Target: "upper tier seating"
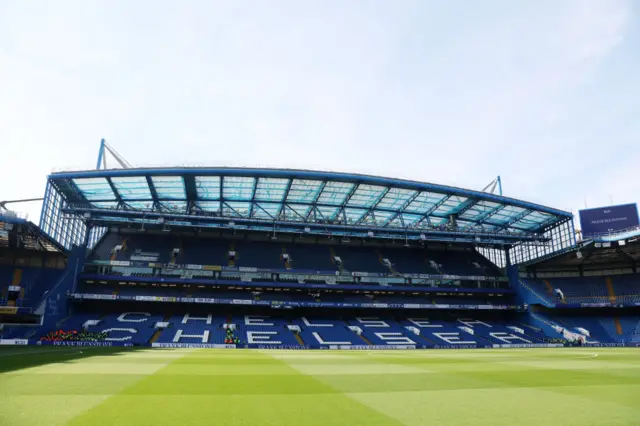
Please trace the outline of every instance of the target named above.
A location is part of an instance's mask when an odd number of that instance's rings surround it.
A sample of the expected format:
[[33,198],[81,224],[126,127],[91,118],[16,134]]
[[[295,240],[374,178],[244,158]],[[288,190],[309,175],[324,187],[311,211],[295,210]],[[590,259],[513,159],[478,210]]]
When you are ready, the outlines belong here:
[[[333,274],[337,271],[346,272],[368,272],[389,274],[402,273],[456,275],[477,276],[501,276],[498,268],[477,252],[470,250],[429,250],[414,248],[377,248],[345,245],[318,245],[261,241],[210,239],[156,235],[127,235],[107,234],[97,245],[91,255],[90,260],[138,260],[165,263],[230,266],[285,270],[322,271]],[[235,258],[230,258],[229,252],[235,252]],[[174,249],[179,249],[179,254],[175,255]],[[335,262],[337,257],[342,262]],[[114,247],[122,247],[119,251]]]
[[573,278],[525,279],[520,279],[537,293],[553,303],[559,302],[553,290],[558,288],[564,293],[566,303],[635,303],[640,302],[640,274],[622,275]]

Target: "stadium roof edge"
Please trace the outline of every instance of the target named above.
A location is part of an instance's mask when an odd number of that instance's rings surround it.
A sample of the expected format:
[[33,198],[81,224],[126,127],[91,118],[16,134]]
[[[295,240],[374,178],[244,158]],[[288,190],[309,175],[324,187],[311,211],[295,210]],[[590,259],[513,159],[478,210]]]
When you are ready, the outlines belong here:
[[573,213],[522,200],[479,191],[446,185],[362,174],[325,171],[302,170],[298,169],[235,167],[151,167],[147,168],[115,169],[54,172],[49,175],[47,179],[71,179],[101,177],[152,176],[173,176],[178,175],[219,176],[258,177],[289,178],[345,181],[384,186],[391,186],[399,188],[444,193],[517,206],[567,218],[573,218]]

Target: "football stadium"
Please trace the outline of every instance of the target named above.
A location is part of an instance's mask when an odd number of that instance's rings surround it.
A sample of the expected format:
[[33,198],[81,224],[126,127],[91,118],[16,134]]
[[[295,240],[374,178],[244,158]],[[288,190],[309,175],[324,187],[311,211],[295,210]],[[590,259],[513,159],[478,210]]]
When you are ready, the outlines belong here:
[[102,140],[95,169],[52,172],[43,183],[42,209],[38,225],[21,216],[20,200],[0,201],[0,426],[109,425],[536,425],[640,425],[640,229],[636,204],[582,210],[577,218],[570,212],[503,195],[500,177],[482,190],[343,172],[258,168],[202,167],[137,168],[132,166]]

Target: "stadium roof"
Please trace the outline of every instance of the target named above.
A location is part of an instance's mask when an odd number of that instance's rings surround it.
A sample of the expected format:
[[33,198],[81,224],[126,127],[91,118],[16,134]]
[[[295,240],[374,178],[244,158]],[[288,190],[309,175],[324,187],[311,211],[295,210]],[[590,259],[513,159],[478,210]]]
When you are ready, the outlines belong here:
[[461,232],[489,233],[524,237],[538,235],[551,228],[572,219],[571,213],[494,194],[442,185],[364,175],[298,170],[212,167],[214,168],[146,168],[99,170],[52,173],[48,180],[63,197],[70,209],[112,215],[117,212],[119,217],[145,212],[149,218],[152,214],[215,218],[242,223],[263,223],[322,225],[338,225],[352,229],[428,231],[449,228]]
[[31,222],[8,211],[0,212],[0,248],[24,249],[25,250],[55,252],[64,252],[65,248],[45,233],[37,226]]

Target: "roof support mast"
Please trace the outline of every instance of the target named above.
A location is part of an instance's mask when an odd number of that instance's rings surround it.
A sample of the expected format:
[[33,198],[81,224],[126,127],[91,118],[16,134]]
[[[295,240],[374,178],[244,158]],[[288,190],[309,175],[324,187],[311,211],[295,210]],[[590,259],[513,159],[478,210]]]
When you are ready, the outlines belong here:
[[101,139],[98,157],[96,166],[96,170],[100,170],[101,168],[106,171],[107,167],[106,156],[106,152],[110,153],[111,155],[123,169],[127,169],[131,168],[131,164],[127,161],[116,151],[110,145],[106,143],[105,139]]

